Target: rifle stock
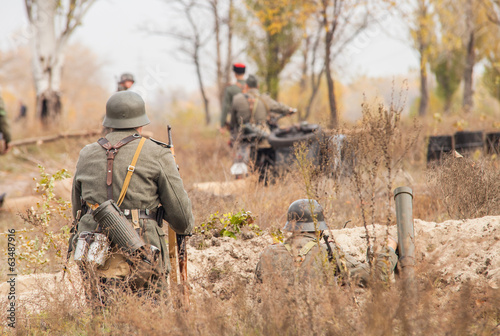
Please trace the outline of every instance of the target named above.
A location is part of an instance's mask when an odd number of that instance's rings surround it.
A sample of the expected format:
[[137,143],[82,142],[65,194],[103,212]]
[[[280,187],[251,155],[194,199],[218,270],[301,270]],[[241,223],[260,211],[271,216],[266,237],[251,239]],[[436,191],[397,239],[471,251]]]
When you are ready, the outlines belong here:
[[[185,307],[189,307],[190,302],[189,295],[189,291],[187,271],[187,258],[186,235],[178,235],[169,227],[169,256],[172,267],[172,275],[171,281],[175,280],[176,283],[179,283],[177,276],[177,260],[178,259],[179,274],[180,282],[183,294]],[[167,126],[168,136],[168,144],[173,156],[175,162],[175,153],[171,133],[171,126],[169,125]],[[178,171],[179,167],[176,162]],[[174,248],[177,244],[177,249]],[[177,253],[177,258],[176,257],[176,251]]]

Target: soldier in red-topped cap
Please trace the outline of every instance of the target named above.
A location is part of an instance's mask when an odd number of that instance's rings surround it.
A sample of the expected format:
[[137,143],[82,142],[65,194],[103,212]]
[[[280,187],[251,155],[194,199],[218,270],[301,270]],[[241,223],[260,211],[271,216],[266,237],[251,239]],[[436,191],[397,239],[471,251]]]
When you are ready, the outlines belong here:
[[231,110],[233,98],[236,94],[240,93],[244,90],[245,82],[244,77],[246,68],[244,64],[240,63],[234,63],[233,66],[233,71],[236,78],[236,83],[228,86],[225,88],[223,103],[221,117],[221,132],[225,132],[223,131],[230,126],[227,120],[227,117]]

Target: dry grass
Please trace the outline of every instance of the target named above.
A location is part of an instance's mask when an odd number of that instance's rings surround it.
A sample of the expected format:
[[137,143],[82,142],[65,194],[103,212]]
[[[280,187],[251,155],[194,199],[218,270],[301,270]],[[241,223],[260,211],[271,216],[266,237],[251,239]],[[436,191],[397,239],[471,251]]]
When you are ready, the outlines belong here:
[[[378,288],[364,289],[314,283],[309,285],[291,286],[281,285],[278,279],[269,285],[249,284],[234,279],[226,289],[227,295],[223,299],[208,295],[199,295],[191,298],[192,303],[188,311],[175,307],[176,294],[171,292],[170,299],[154,301],[124,293],[114,295],[114,303],[102,310],[91,310],[87,304],[80,305],[72,303],[72,295],[62,295],[64,288],[51,292],[42,292],[39,299],[40,304],[35,312],[19,308],[16,334],[21,335],[410,335],[498,335],[500,319],[499,292],[471,284],[465,284],[460,291],[448,293],[447,300],[443,302],[441,285],[421,270],[433,267],[430,265],[419,265],[417,286],[418,298],[410,308],[404,289],[399,286],[400,280],[389,289]],[[82,299],[74,294],[73,301]]]
[[500,171],[499,162],[495,160],[484,159],[480,160],[474,160],[468,157],[456,158],[450,155],[446,158],[442,164],[435,167],[430,171],[429,176],[430,188],[436,194],[436,198],[440,200],[444,205],[450,217],[456,219],[476,218],[491,215],[500,215]]
[[[118,293],[113,304],[101,311],[92,310],[88,303],[70,304],[81,300],[81,290],[68,295],[68,287],[42,292],[37,310],[19,307],[16,333],[22,335],[321,335],[500,335],[500,291],[478,285],[463,285],[459,291],[452,291],[440,281],[439,272],[430,264],[419,264],[416,270],[418,296],[415,306],[409,307],[407,297],[399,279],[388,290],[376,287],[365,289],[317,284],[306,287],[268,286],[242,280],[230,272],[215,270],[206,274],[213,282],[225,280],[224,295],[193,294],[189,312],[176,307],[176,292],[157,302],[125,293]],[[250,175],[247,189],[238,194],[220,197],[193,189],[198,182],[232,180],[229,171],[232,161],[232,153],[224,137],[209,129],[174,125],[173,136],[180,172],[192,202],[197,226],[214,213],[238,212],[243,209],[256,215],[256,224],[263,229],[281,228],[285,222],[287,207],[296,199],[313,196],[324,206],[326,221],[332,229],[343,227],[369,225],[373,223],[393,224],[392,190],[398,185],[410,185],[414,191],[414,217],[433,221],[498,213],[499,182],[497,162],[449,161],[433,172],[432,184],[426,183],[423,143],[412,123],[402,119],[399,108],[365,105],[365,118],[359,127],[350,128],[350,133],[360,135],[351,139],[357,160],[351,178],[336,179],[320,174],[310,174],[306,183],[303,174],[296,170],[282,176],[273,184],[266,186],[258,183],[258,176]],[[73,172],[80,147],[92,139],[83,139],[23,149],[9,156],[9,176],[28,175],[34,173],[35,162],[41,162],[49,171],[64,168]],[[12,226],[20,228],[24,225],[18,218],[12,223],[12,215],[0,213],[0,226],[2,230]],[[155,138],[167,141],[164,126],[149,126]],[[311,190],[304,189],[307,183]]]

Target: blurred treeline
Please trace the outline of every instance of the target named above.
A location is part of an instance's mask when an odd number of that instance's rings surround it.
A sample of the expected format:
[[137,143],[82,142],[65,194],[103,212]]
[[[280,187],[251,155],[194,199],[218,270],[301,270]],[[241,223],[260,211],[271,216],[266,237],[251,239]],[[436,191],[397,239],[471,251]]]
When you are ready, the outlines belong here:
[[[164,36],[178,41],[177,56],[192,64],[199,86],[199,95],[170,95],[168,101],[152,107],[151,114],[158,116],[167,109],[183,120],[199,114],[197,121],[215,124],[218,120],[224,89],[232,81],[231,64],[238,61],[246,62],[251,73],[256,73],[261,82],[261,90],[300,110],[298,119],[324,123],[330,127],[339,127],[344,122],[354,120],[360,113],[360,104],[365,93],[369,98],[376,92],[380,100],[391,101],[392,91],[407,90],[406,111],[427,121],[436,134],[445,129],[464,129],[477,126],[478,120],[493,128],[500,127],[495,118],[499,111],[500,89],[500,0],[407,0],[401,1],[371,0],[164,0],[165,7],[171,15],[162,22],[144,24],[141,33]],[[109,94],[102,86],[101,70],[105,66],[86,46],[74,45],[66,49],[61,84],[61,94],[63,106],[63,128],[83,124],[90,126],[98,125],[104,111],[104,103]],[[346,73],[345,67],[354,56],[367,52],[367,46],[383,34],[399,39],[412,46],[419,61],[406,77],[373,79]],[[31,52],[27,45],[20,45],[14,50],[0,52],[0,81],[11,119],[16,119],[20,99],[28,106],[28,120],[32,129],[36,127],[34,108],[35,95],[30,67]],[[16,137],[22,136],[22,131],[30,128],[22,127]]]

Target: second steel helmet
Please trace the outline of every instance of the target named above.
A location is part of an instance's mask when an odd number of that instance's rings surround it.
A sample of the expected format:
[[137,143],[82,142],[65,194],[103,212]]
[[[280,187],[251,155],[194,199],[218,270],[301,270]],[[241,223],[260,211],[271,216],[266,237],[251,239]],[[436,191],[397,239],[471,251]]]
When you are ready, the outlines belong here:
[[328,229],[324,219],[323,209],[319,203],[315,200],[307,199],[299,199],[291,204],[288,210],[287,217],[287,222],[283,230],[292,231],[314,232],[317,230],[321,231]]
[[123,73],[120,77],[120,82],[119,82],[120,84],[125,82],[126,81],[130,81],[135,82],[134,79],[133,75],[129,73]]
[[108,100],[106,104],[106,115],[103,121],[103,126],[111,128],[121,129],[141,127],[150,123],[150,121],[146,114],[144,101],[139,94],[131,91],[121,91],[113,94]]

